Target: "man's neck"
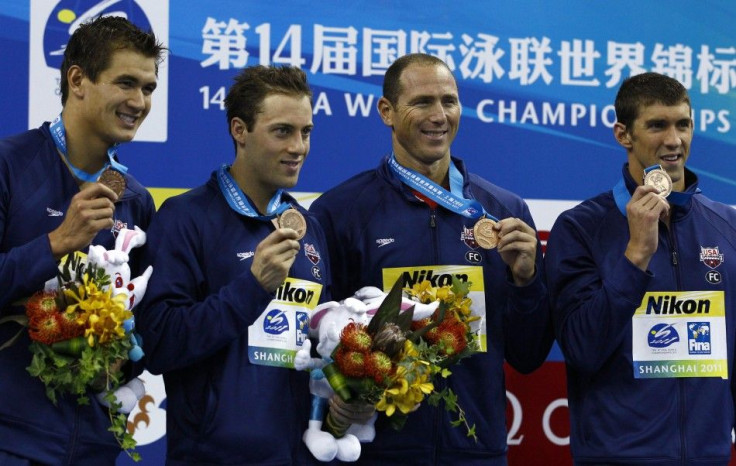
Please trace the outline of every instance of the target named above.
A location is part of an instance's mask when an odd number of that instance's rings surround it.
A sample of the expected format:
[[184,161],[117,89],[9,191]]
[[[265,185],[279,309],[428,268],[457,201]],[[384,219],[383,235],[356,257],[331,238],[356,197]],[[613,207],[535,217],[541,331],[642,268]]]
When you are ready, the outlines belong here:
[[89,173],[95,173],[101,169],[108,160],[107,153],[110,146],[107,145],[98,138],[93,136],[89,136],[82,126],[73,118],[67,118],[66,113],[63,117],[66,136],[67,160],[75,167]]
[[423,163],[415,158],[408,156],[402,156],[396,153],[396,159],[399,164],[420,174],[437,184],[446,188],[449,187],[449,175],[450,157],[448,156],[434,162],[427,164]]
[[257,180],[252,180],[245,172],[244,168],[238,162],[238,158],[231,166],[230,174],[242,192],[249,198],[253,205],[262,216],[267,213],[269,204],[276,192],[264,189],[263,190]]

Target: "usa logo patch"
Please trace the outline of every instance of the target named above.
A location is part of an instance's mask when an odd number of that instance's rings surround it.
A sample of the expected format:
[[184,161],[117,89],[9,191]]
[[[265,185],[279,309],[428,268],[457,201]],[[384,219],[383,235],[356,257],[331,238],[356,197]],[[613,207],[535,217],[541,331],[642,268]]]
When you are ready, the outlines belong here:
[[469,248],[473,249],[477,249],[479,246],[475,240],[474,233],[473,229],[463,226],[463,230],[461,234],[461,239]]
[[722,264],[724,260],[723,254],[719,250],[719,246],[711,247],[702,247],[701,245],[700,259],[705,265],[712,269],[716,268]]
[[306,257],[315,265],[319,263],[321,259],[321,257],[319,253],[313,245],[309,243],[304,243],[304,249]]

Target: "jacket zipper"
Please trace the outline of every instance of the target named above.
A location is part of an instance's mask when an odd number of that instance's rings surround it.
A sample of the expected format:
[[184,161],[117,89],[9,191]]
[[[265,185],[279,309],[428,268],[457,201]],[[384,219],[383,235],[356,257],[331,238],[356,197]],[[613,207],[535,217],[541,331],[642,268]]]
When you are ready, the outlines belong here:
[[[681,461],[683,465],[687,465],[687,446],[685,436],[685,413],[686,409],[685,384],[686,379],[678,378],[679,410],[679,421],[681,448]],[[682,287],[679,263],[679,257],[675,232],[674,222],[671,221],[667,231],[667,235],[670,246],[670,258],[676,281],[676,291],[681,291]]]
[[[428,459],[428,464],[438,465],[438,442],[435,441],[439,438],[439,430],[445,411],[441,409],[439,410],[433,410],[432,417],[433,424],[432,427],[432,438],[435,440],[432,451],[432,457]],[[430,222],[429,224],[431,233],[433,257],[431,263],[435,265],[439,265],[439,247],[437,229],[437,206],[430,206]]]

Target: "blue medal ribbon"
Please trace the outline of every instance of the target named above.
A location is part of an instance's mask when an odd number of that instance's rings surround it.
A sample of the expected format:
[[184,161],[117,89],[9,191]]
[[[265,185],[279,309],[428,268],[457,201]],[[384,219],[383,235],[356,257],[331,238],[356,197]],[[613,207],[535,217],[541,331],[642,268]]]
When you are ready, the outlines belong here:
[[266,215],[260,215],[257,210],[239,187],[230,173],[230,166],[223,164],[219,169],[217,173],[217,178],[220,189],[231,208],[236,212],[241,215],[262,220],[269,220],[277,216],[292,206],[288,203],[281,203],[281,198],[283,190],[279,189],[268,203]]
[[495,217],[489,214],[477,200],[464,198],[462,193],[463,179],[462,175],[452,161],[450,161],[449,170],[450,192],[428,178],[410,169],[399,164],[393,152],[387,160],[389,168],[406,185],[450,211],[471,219],[477,219],[483,217],[498,221]]
[[110,166],[114,169],[124,174],[127,173],[127,167],[121,164],[115,160],[118,144],[115,144],[107,150],[108,161],[98,172],[91,174],[74,166],[69,159],[66,142],[66,133],[61,114],[50,123],[50,132],[56,146],[70,170],[77,179],[86,182],[96,182],[104,170]]
[[654,164],[656,165],[653,165],[644,169],[644,175],[645,175],[654,170],[660,170],[664,171],[664,169],[658,164]]

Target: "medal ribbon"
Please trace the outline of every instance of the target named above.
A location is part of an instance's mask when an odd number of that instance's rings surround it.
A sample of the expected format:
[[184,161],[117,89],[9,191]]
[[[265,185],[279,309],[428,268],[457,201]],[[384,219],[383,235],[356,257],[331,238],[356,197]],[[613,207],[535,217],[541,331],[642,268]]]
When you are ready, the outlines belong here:
[[230,166],[223,164],[219,169],[217,173],[218,183],[221,191],[232,209],[239,214],[248,217],[264,220],[269,220],[275,217],[291,207],[290,203],[281,203],[281,197],[283,190],[279,189],[268,203],[266,215],[260,215],[257,210],[239,187],[229,172]]
[[123,174],[127,173],[127,167],[118,162],[113,158],[116,156],[118,143],[107,149],[108,161],[98,172],[91,174],[80,169],[72,164],[68,157],[66,138],[65,139],[66,131],[60,114],[50,125],[50,132],[57,148],[61,154],[64,160],[76,178],[82,181],[89,182],[96,182],[103,171],[110,166]]
[[[613,193],[616,204],[620,212],[626,217],[626,206],[631,199],[631,195],[626,187],[624,178],[622,177],[613,189]],[[666,198],[669,203],[679,206],[685,206],[692,196],[693,193],[678,192],[672,191]],[[661,169],[661,165],[654,165],[644,169],[645,174],[655,169]]]
[[462,194],[463,179],[462,175],[455,165],[450,160],[449,172],[450,188],[449,192],[441,186],[437,184],[420,174],[399,164],[396,160],[393,152],[387,160],[390,170],[397,175],[404,184],[417,191],[448,210],[468,218],[475,219],[486,217],[497,222],[498,219],[486,212],[482,205],[477,200],[464,198]]

